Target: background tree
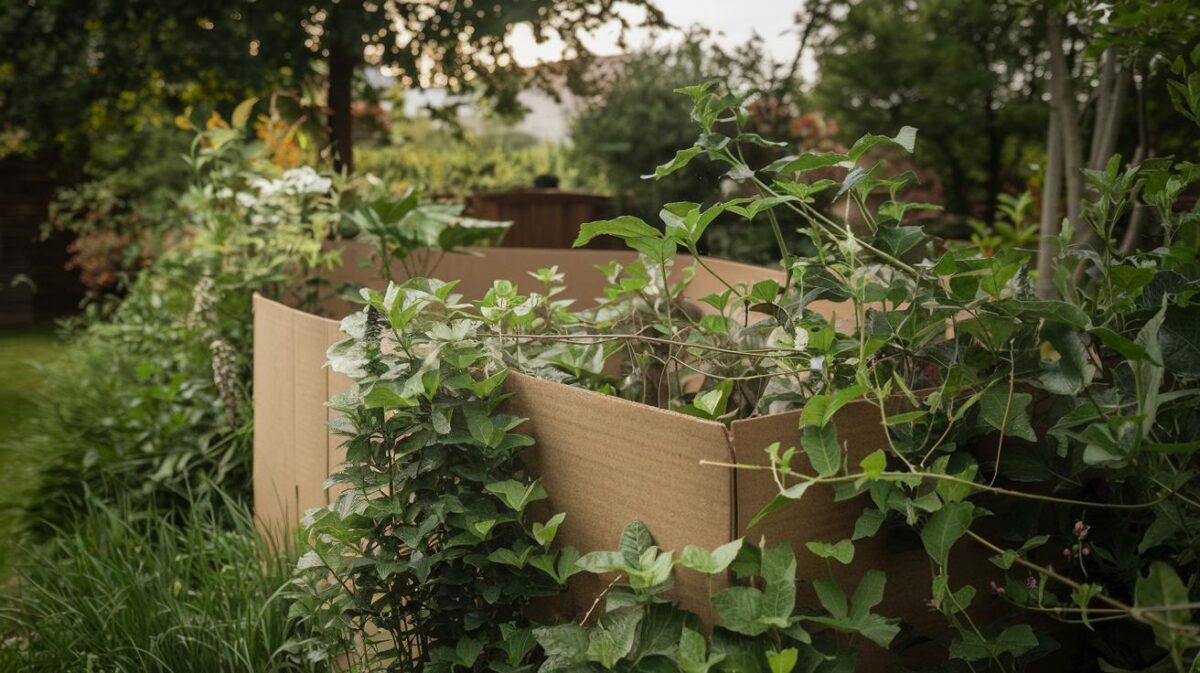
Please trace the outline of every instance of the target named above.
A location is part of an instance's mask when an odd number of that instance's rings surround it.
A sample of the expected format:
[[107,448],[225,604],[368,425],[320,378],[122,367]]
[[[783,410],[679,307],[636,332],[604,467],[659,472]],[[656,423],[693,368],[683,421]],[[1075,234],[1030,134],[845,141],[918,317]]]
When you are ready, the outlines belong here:
[[438,85],[457,92],[474,87],[503,111],[517,107],[516,94],[528,80],[526,71],[516,63],[506,38],[517,23],[530,24],[537,39],[559,38],[566,45],[565,57],[576,57],[585,64],[589,55],[580,34],[616,20],[622,29],[630,25],[627,15],[616,10],[638,6],[646,12],[645,24],[662,24],[663,18],[648,0],[514,0],[507,2],[473,3],[468,0],[419,0],[407,2],[327,2],[314,7],[304,26],[311,36],[308,43],[327,63],[331,153],[337,170],[354,170],[350,119],[354,76],[365,63],[394,70],[404,86]]
[[1015,4],[974,0],[926,0],[915,3],[899,3],[886,0],[865,0],[841,4],[837,12],[842,17],[813,45],[820,78],[812,93],[812,103],[838,122],[844,139],[857,138],[870,130],[897,129],[905,123],[920,128],[923,147],[918,160],[935,169],[945,182],[947,212],[976,215],[989,223],[994,219],[999,192],[1021,189],[1025,149],[1039,141],[1044,128],[1040,68],[1036,55],[1041,41],[1030,18],[1023,15]]
[[34,152],[74,153],[86,148],[91,138],[107,132],[128,132],[172,117],[187,105],[202,103],[232,105],[246,97],[282,87],[293,87],[306,72],[311,53],[304,46],[301,6],[279,0],[221,2],[216,0],[188,2],[149,0],[41,0],[37,2],[7,2],[0,6],[0,131],[20,142],[10,142],[8,148]]

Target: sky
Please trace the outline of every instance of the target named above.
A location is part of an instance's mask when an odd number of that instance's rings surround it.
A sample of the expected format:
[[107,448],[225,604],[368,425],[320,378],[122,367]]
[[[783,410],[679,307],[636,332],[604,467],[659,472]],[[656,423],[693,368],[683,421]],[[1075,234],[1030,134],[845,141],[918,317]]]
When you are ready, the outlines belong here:
[[[652,0],[672,25],[683,27],[699,25],[715,33],[715,39],[723,45],[732,46],[745,42],[756,30],[776,59],[786,61],[794,55],[799,40],[793,29],[794,15],[803,8],[804,0]],[[560,60],[562,56],[562,46],[560,42],[537,44],[528,26],[519,26],[508,39],[515,58],[523,66]],[[601,55],[610,55],[622,52],[617,43],[617,31],[615,25],[584,38],[585,43],[594,52]],[[652,37],[645,31],[639,31],[626,37],[633,46],[643,46],[652,41]],[[813,74],[812,62],[805,62],[801,71],[807,79]],[[626,8],[626,15],[631,19],[639,19],[645,14]],[[665,39],[678,39],[678,31],[673,34],[657,38],[660,42]]]

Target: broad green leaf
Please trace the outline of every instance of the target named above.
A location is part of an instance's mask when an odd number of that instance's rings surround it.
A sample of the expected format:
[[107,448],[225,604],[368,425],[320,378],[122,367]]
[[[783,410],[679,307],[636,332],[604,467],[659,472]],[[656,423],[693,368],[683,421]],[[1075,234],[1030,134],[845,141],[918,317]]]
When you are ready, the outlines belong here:
[[836,426],[832,424],[821,426],[808,425],[804,428],[801,440],[802,446],[818,476],[825,477],[837,474],[841,465],[841,451],[838,441]]
[[581,225],[580,232],[572,247],[579,247],[602,235],[610,235],[626,240],[634,238],[661,238],[661,232],[637,217],[626,215],[613,219],[588,222]]
[[1032,396],[1028,393],[1015,392],[1010,395],[1007,387],[995,386],[984,392],[979,402],[980,410],[979,417],[982,424],[1002,432],[1007,435],[1033,442],[1038,440],[1030,423],[1026,410],[1032,400]]
[[885,513],[880,510],[872,508],[868,508],[863,510],[856,522],[854,530],[851,539],[856,540],[870,537],[876,534],[886,517]]
[[922,528],[921,533],[922,542],[928,554],[935,562],[944,567],[947,563],[950,551],[954,544],[966,533],[970,526],[974,508],[972,504],[967,502],[953,502],[945,504],[940,510],[933,513]]
[[668,175],[685,167],[694,158],[703,151],[701,147],[697,146],[693,146],[684,149],[678,150],[674,156],[670,161],[656,167],[654,173],[642,176],[643,179],[660,179]]
[[834,559],[845,565],[849,565],[852,561],[854,556],[855,550],[853,543],[848,539],[844,539],[834,544],[811,541],[806,543],[806,548],[815,555],[823,559]]
[[903,126],[895,137],[872,134],[865,135],[855,142],[847,154],[848,158],[851,162],[856,162],[861,156],[874,147],[882,143],[887,143],[899,147],[908,153],[912,153],[916,137],[917,129],[910,126]]
[[1030,624],[1019,624],[1005,628],[999,635],[982,639],[974,632],[964,630],[962,639],[952,642],[949,649],[951,657],[967,661],[977,661],[1005,655],[1016,657],[1032,650],[1038,646],[1038,642]]
[[836,153],[806,153],[798,156],[787,156],[777,160],[766,166],[763,170],[769,172],[790,174],[805,172],[820,168],[839,165],[850,160],[846,154]]
[[810,425],[823,426],[829,422],[837,411],[850,402],[862,396],[867,391],[864,386],[858,384],[839,390],[832,394],[825,394],[815,395],[807,400],[801,412],[800,427]]
[[877,449],[862,460],[859,465],[868,479],[873,479],[877,478],[885,471],[887,464],[887,460],[885,452],[881,449]]
[[767,516],[796,500],[799,500],[808,489],[814,482],[805,480],[788,487],[778,495],[776,496],[753,517],[749,523],[748,527],[753,527]]
[[548,547],[553,541],[556,535],[558,529],[565,519],[566,513],[560,512],[552,517],[544,523],[534,522],[531,528],[534,538],[544,547]]
[[1044,354],[1049,353],[1054,354],[1049,358],[1043,357],[1040,381],[1045,389],[1055,394],[1071,396],[1077,395],[1085,386],[1090,385],[1097,369],[1090,363],[1086,348],[1078,334],[1071,330],[1054,325],[1042,330],[1042,336],[1051,347],[1042,349]]
[[486,485],[485,489],[498,497],[511,509],[519,513],[523,512],[527,505],[531,502],[547,498],[546,492],[539,479],[529,484],[524,484],[515,480],[507,480]]
[[245,127],[250,118],[250,115],[255,105],[258,101],[258,97],[253,97],[243,101],[237,105],[231,115],[230,124],[233,129],[241,129]]
[[780,651],[767,651],[766,656],[768,661],[768,665],[771,673],[791,673],[795,667],[798,659],[798,650],[794,648],[788,648]]
[[[1156,609],[1155,614],[1170,624],[1191,624],[1191,610],[1185,607],[1166,610],[1159,609],[1164,607],[1185,605],[1190,602],[1188,590],[1174,569],[1169,565],[1160,561],[1153,561],[1148,575],[1138,577],[1134,591],[1136,607],[1142,609]],[[1166,648],[1171,649],[1182,634],[1164,625],[1151,625],[1157,641]]]
[[629,654],[633,647],[637,628],[643,617],[643,612],[638,608],[605,614],[591,630],[588,636],[587,658],[597,662],[606,669],[613,669],[617,662]]
[[644,553],[653,545],[653,539],[648,529],[643,522],[635,519],[624,528],[619,542],[618,549],[629,565],[636,567]]
[[758,636],[766,632],[770,627],[761,620],[763,594],[759,590],[748,587],[730,587],[719,592],[712,597],[712,604],[720,618],[722,627],[734,632],[749,636]]
[[813,587],[823,608],[836,619],[843,619],[848,617],[848,608],[846,596],[834,580],[826,577],[822,577],[813,581]]
[[720,573],[726,570],[736,557],[742,546],[743,540],[739,539],[718,547],[711,552],[698,546],[688,545],[684,550],[679,560],[678,564],[690,569],[711,575]]

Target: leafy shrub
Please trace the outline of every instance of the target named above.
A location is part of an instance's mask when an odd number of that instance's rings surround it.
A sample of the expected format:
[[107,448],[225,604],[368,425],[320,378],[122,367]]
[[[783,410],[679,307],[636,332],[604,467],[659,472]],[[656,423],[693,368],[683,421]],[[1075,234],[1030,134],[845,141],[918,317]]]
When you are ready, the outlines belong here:
[[[618,578],[601,598],[606,606],[590,626],[573,623],[536,628],[533,632],[546,657],[540,672],[673,670],[693,672],[730,671],[854,670],[856,650],[840,645],[832,635],[836,632],[859,635],[885,648],[900,631],[895,621],[870,612],[882,600],[885,582],[882,572],[870,571],[863,577],[850,600],[832,576],[813,581],[825,614],[810,611],[796,612],[796,557],[787,545],[763,550],[739,539],[711,551],[693,546],[685,547],[678,559],[654,546],[649,532],[639,520],[625,528],[617,551],[594,551],[579,559],[578,565],[592,573],[617,573]],[[710,597],[722,621],[707,638],[699,617],[665,598],[678,566],[715,577],[729,570],[746,585],[724,588]],[[811,635],[804,624],[829,630]]]
[[[73,326],[74,336],[67,354],[43,373],[47,384],[36,396],[27,431],[18,441],[36,444],[40,474],[25,496],[31,520],[41,527],[66,525],[86,489],[100,499],[131,498],[135,508],[154,506],[166,514],[222,489],[239,499],[250,494],[251,430],[251,294],[258,291],[312,305],[327,288],[319,279],[338,257],[323,247],[340,214],[338,185],[308,167],[283,170],[266,161],[257,143],[250,141],[247,124],[253,100],[235,110],[232,126],[222,120],[199,132],[188,156],[194,183],[173,203],[180,226],[174,240],[134,282],[123,300],[95,301]],[[298,275],[312,279],[297,289],[291,280]]]
[[0,670],[30,672],[101,670],[195,672],[323,671],[325,667],[289,653],[284,646],[293,633],[283,592],[296,558],[291,549],[271,547],[258,536],[250,512],[236,500],[223,500],[220,513],[199,505],[178,525],[153,510],[89,503],[77,525],[44,548],[33,548],[22,560],[18,580],[6,587],[0,625]]
[[456,131],[436,125],[432,120],[412,119],[398,125],[396,136],[390,144],[356,149],[357,170],[378,176],[395,188],[416,188],[430,195],[464,197],[475,193],[516,188],[531,188],[537,176],[551,174],[559,177],[561,188],[585,191],[605,191],[607,185],[597,176],[580,169],[568,160],[568,147],[552,143],[538,143],[534,139],[492,129]]
[[[602,235],[619,237],[640,254],[639,262],[602,268],[610,283],[598,308],[574,312],[556,297],[565,279],[554,269],[539,270],[527,295],[503,280],[472,305],[458,302],[440,282],[420,280],[366,296],[389,341],[424,344],[394,367],[379,366],[350,340],[330,353],[339,368],[371,383],[347,409],[357,414],[376,405],[402,416],[420,399],[421,422],[484,446],[503,439],[511,424],[464,417],[461,430],[432,405],[438,386],[492,386],[503,366],[721,421],[800,407],[801,446],[770,445],[770,467],[778,483],[781,493],[764,511],[782,510],[814,488],[831,488],[839,499],[869,494],[861,538],[893,526],[918,536],[930,562],[929,607],[943,616],[948,628],[935,639],[944,649],[946,670],[1026,670],[1059,647],[1082,647],[1088,630],[1097,634],[1082,652],[1067,650],[1097,670],[1190,670],[1200,658],[1200,631],[1194,617],[1198,546],[1188,531],[1200,522],[1200,483],[1194,476],[1200,429],[1196,403],[1200,273],[1195,225],[1200,211],[1179,203],[1186,187],[1200,177],[1191,163],[1157,159],[1085,173],[1093,191],[1082,221],[1096,233],[1097,248],[1071,244],[1070,222],[1056,239],[1053,280],[1059,299],[1037,299],[1030,284],[1030,252],[1020,248],[938,250],[913,216],[930,205],[902,200],[912,173],[892,175],[881,151],[913,152],[917,130],[862,137],[844,152],[799,152],[757,167],[747,164],[740,146],[770,142],[746,131],[745,99],[708,84],[686,87],[699,138],[654,171],[662,179],[703,157],[754,193],[706,206],[691,201],[664,204],[661,229],[631,215],[582,225],[578,245]],[[763,222],[778,246],[785,282],[731,283],[692,307],[680,299],[691,272],[673,267],[705,264],[698,254],[704,231],[722,214]],[[575,663],[613,669],[630,666],[639,618],[630,614],[603,622],[591,633],[573,628],[543,643]],[[876,406],[888,440],[856,465],[849,464],[832,418],[842,405],[862,399]],[[1127,255],[1119,253],[1117,234],[1134,202],[1156,212],[1163,247]],[[973,585],[951,563],[953,549],[968,545],[991,556],[991,589]],[[782,234],[777,208],[802,219],[812,249],[796,251]],[[830,558],[853,553],[854,540],[809,543],[809,552]],[[390,525],[354,531],[340,544],[368,544]],[[988,622],[978,611],[987,592],[1007,613]],[[841,222],[814,205],[818,193],[834,193]],[[813,310],[817,300],[841,301],[840,319]],[[794,671],[800,659],[771,659],[772,670]],[[1041,625],[1043,618],[1063,623],[1062,640]],[[347,325],[365,335],[370,321],[360,316]],[[593,637],[608,648],[604,657],[592,657]],[[722,612],[722,628],[735,630],[736,618]],[[1082,264],[1089,270],[1082,285],[1071,280]],[[836,169],[835,177],[814,177],[817,169]],[[420,438],[439,432],[421,426]],[[357,442],[372,437],[360,427]]]
[[563,515],[533,524],[529,504],[547,497],[542,486],[524,473],[517,451],[532,441],[511,431],[522,419],[495,412],[502,396],[503,370],[476,381],[471,372],[487,365],[487,349],[471,337],[472,325],[466,321],[430,322],[423,314],[453,311],[452,284],[412,281],[400,286],[390,285],[386,294],[364,290],[369,307],[342,321],[348,338],[330,348],[330,367],[356,381],[350,392],[333,399],[332,407],[346,414],[336,427],[348,438],[346,465],[330,482],[345,489],[331,506],[311,514],[306,535],[311,545],[298,564],[296,612],[325,635],[308,643],[316,657],[346,656],[360,670],[475,670],[486,662],[506,662],[517,671],[532,640],[517,652],[515,632],[523,628],[521,612],[531,597],[555,593],[576,570],[574,549],[549,550]]

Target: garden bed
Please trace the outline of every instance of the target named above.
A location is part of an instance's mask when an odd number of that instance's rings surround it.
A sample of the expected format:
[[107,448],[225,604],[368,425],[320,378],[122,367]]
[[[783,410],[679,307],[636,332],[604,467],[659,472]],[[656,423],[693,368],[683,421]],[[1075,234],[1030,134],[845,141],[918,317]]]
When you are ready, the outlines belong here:
[[[557,540],[585,552],[609,548],[629,521],[640,518],[654,534],[661,548],[679,550],[690,544],[710,549],[740,537],[803,549],[805,543],[851,539],[868,498],[865,494],[838,504],[832,489],[821,489],[750,527],[751,519],[780,492],[770,471],[734,470],[730,463],[770,465],[765,448],[774,441],[785,447],[800,445],[799,409],[722,424],[514,372],[507,379],[510,412],[529,419],[520,429],[537,442],[526,459],[549,493],[549,510],[568,513]],[[255,406],[255,507],[263,526],[274,530],[289,527],[308,509],[326,506],[337,496],[323,484],[342,462],[341,438],[327,429],[336,414],[325,401],[350,387],[349,379],[324,367],[327,348],[343,337],[337,320],[304,312],[257,295],[255,302],[254,402]],[[592,267],[603,262],[634,260],[634,253],[617,251],[558,251],[492,248],[444,257],[436,271],[437,277],[461,280],[455,291],[469,298],[481,297],[496,279],[529,284],[527,272],[553,264],[567,274],[570,297],[584,303],[603,292],[603,278]],[[870,568],[886,568],[891,582],[884,608],[922,627],[939,621],[919,600],[927,588],[928,563],[918,540],[904,528],[892,537],[885,533],[858,542],[853,564],[833,568],[840,581],[855,582]],[[861,398],[842,407],[833,418],[851,465],[887,443],[877,406]],[[686,572],[677,578],[675,593],[684,607],[697,611],[709,625],[716,619],[709,601],[709,577]],[[355,264],[367,249],[350,244],[332,282],[369,287],[382,285],[374,271]],[[712,258],[706,263],[726,280],[751,283],[768,278],[783,280],[780,272]],[[576,615],[586,611],[605,586],[597,576],[577,576],[563,610]],[[803,553],[798,560],[797,578],[807,580],[828,574],[827,561]],[[720,288],[719,281],[700,268],[686,293],[694,299]],[[813,309],[836,315],[839,304],[814,301]],[[332,315],[350,312],[335,302],[322,307]],[[716,584],[725,585],[730,577],[717,577]],[[800,601],[815,601],[802,590]]]

